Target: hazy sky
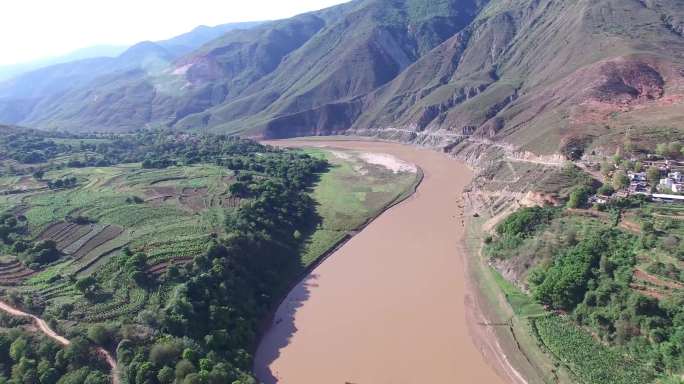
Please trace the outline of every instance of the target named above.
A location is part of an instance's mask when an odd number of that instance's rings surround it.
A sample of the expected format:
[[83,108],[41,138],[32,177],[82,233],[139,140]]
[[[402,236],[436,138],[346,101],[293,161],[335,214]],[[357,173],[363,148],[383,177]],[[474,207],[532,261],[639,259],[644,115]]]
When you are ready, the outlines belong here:
[[130,44],[145,40],[159,40],[183,33],[199,25],[215,25],[229,22],[279,19],[345,2],[344,0],[135,0],[8,0],[3,2],[0,14],[0,65],[9,64],[64,54],[83,47],[104,44]]

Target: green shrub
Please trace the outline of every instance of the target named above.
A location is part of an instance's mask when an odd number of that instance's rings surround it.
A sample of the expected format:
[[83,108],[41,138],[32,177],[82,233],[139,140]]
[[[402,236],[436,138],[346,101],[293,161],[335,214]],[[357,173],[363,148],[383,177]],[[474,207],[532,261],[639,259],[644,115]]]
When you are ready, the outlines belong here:
[[532,207],[528,208],[523,208],[507,217],[502,223],[497,226],[496,230],[499,235],[503,235],[525,237],[530,235],[541,226],[549,223],[552,218],[557,214],[558,210],[551,207]]
[[567,204],[567,208],[578,208],[586,205],[588,197],[592,191],[589,187],[585,186],[576,187],[570,194]]

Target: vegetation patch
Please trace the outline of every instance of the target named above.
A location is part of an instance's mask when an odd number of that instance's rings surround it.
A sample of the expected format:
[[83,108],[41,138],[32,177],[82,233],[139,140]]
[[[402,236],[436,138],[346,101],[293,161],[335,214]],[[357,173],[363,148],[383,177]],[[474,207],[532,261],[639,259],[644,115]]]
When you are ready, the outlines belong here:
[[[367,156],[360,152],[338,149],[331,150],[317,149],[308,149],[304,152],[317,158],[326,159],[331,165],[329,171],[323,174],[313,188],[311,195],[316,203],[316,212],[321,221],[308,239],[302,258],[304,265],[310,264],[336,244],[383,211],[388,206],[409,196],[420,181],[421,175],[419,170],[406,166],[396,169],[367,161]],[[382,157],[383,160],[392,161],[390,157]]]
[[[544,344],[585,383],[606,382],[600,371],[613,376],[612,368],[623,366],[613,360],[619,356],[635,369],[623,371],[626,376],[616,376],[615,382],[648,382],[647,378],[675,376],[684,369],[684,355],[681,349],[684,325],[681,321],[684,296],[678,277],[682,270],[678,223],[663,224],[655,220],[654,211],[663,211],[640,198],[616,199],[605,207],[608,212],[545,207],[523,208],[500,223],[493,235],[485,239],[485,250],[495,268],[530,295],[524,294],[497,274],[497,280],[517,316],[536,319],[540,314],[530,301],[543,305],[549,313],[560,313],[566,316],[552,316],[533,321]],[[598,359],[573,355],[573,340],[584,334],[585,342],[593,342],[597,348],[604,348],[612,358]],[[635,232],[630,225],[625,225],[626,220],[641,222],[641,230]],[[576,328],[569,333],[568,324]]]
[[611,383],[620,384],[647,383],[652,381],[655,376],[653,370],[643,362],[626,356],[618,351],[612,349],[600,344],[587,332],[579,328],[571,321],[560,316],[551,315],[535,318],[530,320],[540,342],[555,356],[573,372],[582,384],[596,384]]

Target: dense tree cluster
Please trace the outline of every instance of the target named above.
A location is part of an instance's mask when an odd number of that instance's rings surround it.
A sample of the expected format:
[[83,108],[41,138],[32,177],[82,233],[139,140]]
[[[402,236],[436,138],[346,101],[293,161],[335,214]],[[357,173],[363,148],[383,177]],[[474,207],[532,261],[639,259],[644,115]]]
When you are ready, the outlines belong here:
[[[174,165],[204,163],[224,163],[230,168],[230,164],[254,164],[253,160],[233,160],[248,155],[253,157],[257,153],[272,153],[281,151],[260,145],[254,141],[226,135],[201,135],[155,130],[144,130],[129,134],[98,134],[80,135],[41,132],[27,129],[0,135],[0,160],[10,159],[22,164],[31,166],[31,172],[35,172],[35,167],[40,167],[39,171],[64,167],[77,168],[96,166],[101,167],[124,163],[142,163],[143,168],[165,168]],[[66,139],[79,144],[57,144],[58,139]],[[13,169],[15,173],[27,173],[17,169]],[[63,157],[67,160],[58,161],[56,157]]]
[[0,146],[4,152],[4,157],[26,164],[36,164],[45,162],[50,159],[54,158],[60,154],[65,152],[69,149],[63,146],[61,147],[54,143],[54,141],[46,139],[42,137],[37,137],[30,135],[11,135],[0,138]]
[[[224,135],[197,135],[160,131],[143,131],[123,135],[87,136],[77,145],[57,145],[47,136],[29,131],[20,139],[40,154],[33,163],[44,163],[32,170],[35,180],[42,180],[47,170],[66,167],[104,166],[122,163],[141,163],[143,168],[158,168],[199,163],[212,163],[232,170],[237,180],[230,185],[230,194],[244,200],[238,209],[227,211],[224,238],[213,238],[206,251],[184,267],[171,266],[163,276],[148,275],[147,255],[141,250],[132,251],[126,248],[113,257],[114,270],[107,274],[97,274],[72,280],[74,288],[95,305],[108,299],[109,292],[156,291],[162,285],[171,291],[156,310],[146,310],[126,322],[130,327],[139,324],[155,328],[154,334],[144,338],[137,337],[127,326],[119,323],[108,326],[99,323],[83,330],[91,341],[111,349],[115,347],[124,383],[134,384],[197,383],[252,383],[250,350],[257,336],[258,326],[286,285],[301,269],[299,253],[305,236],[316,223],[314,204],[308,192],[319,173],[326,170],[327,162],[301,153],[267,147],[252,141]],[[25,243],[18,256],[23,262],[38,268],[61,257],[54,242]],[[67,304],[43,314],[48,318],[70,319],[75,306]],[[0,234],[9,239],[20,225],[10,217],[2,217]],[[78,182],[74,177],[48,182],[51,189],[72,187]],[[75,382],[99,383],[82,375]],[[130,203],[144,203],[139,196],[128,197]],[[68,160],[45,163],[58,155]],[[10,154],[12,159],[24,163],[23,159]],[[71,375],[78,376],[79,369],[75,366]],[[69,136],[70,143],[79,137]]]
[[512,214],[496,227],[496,232],[498,237],[496,241],[488,240],[487,250],[490,255],[495,258],[506,258],[510,250],[518,247],[527,238],[534,234],[538,229],[543,227],[547,224],[559,213],[558,209],[551,207],[532,207],[528,208],[524,208]]
[[[529,249],[543,249],[543,257],[534,259],[537,266],[530,271],[527,278],[532,296],[547,308],[569,314],[575,322],[590,329],[606,343],[619,346],[647,361],[657,370],[663,372],[680,372],[684,367],[684,293],[675,290],[667,297],[660,299],[652,298],[632,289],[638,252],[648,252],[658,246],[665,252],[676,253],[680,241],[665,233],[654,236],[655,228],[638,236],[616,229],[617,220],[609,224],[593,224],[580,227],[559,223],[560,216],[548,213],[551,208],[527,208],[514,213],[497,228],[497,235],[486,247],[492,257],[509,258],[527,254]],[[648,270],[677,280],[678,272],[671,266],[655,263]],[[617,200],[610,209],[619,213],[620,209],[632,208],[641,204],[638,199]],[[523,258],[527,264],[534,262]],[[544,234],[553,233],[551,237]]]
[[18,217],[8,212],[0,214],[0,241],[6,245],[13,245],[22,238],[21,237],[27,233],[27,220],[22,216]]
[[68,347],[62,347],[45,337],[39,337],[22,331],[17,328],[8,332],[0,333],[0,383],[15,384],[58,384],[106,384],[110,382],[106,369],[96,355],[92,353],[90,344],[83,339],[74,339]]
[[51,240],[44,241],[39,241],[35,243],[23,252],[18,255],[18,258],[27,265],[33,268],[38,268],[43,265],[53,262],[59,259],[62,254],[57,248],[57,243]]
[[17,255],[18,259],[28,266],[38,268],[42,265],[50,263],[57,260],[62,255],[57,249],[57,244],[53,241],[40,241],[32,242],[28,237],[28,223],[24,216],[7,213],[2,213],[0,217],[0,253],[4,251],[10,253]]
[[[169,269],[166,279],[175,283],[172,295],[161,312],[153,317],[166,336],[147,349],[136,348],[136,343],[122,339],[117,350],[119,357],[127,366],[125,374],[129,383],[227,383],[254,383],[248,372],[251,368],[251,357],[248,351],[255,341],[259,322],[268,312],[285,280],[300,268],[299,253],[302,239],[300,235],[315,221],[314,204],[306,191],[316,174],[325,168],[325,163],[306,156],[281,152],[273,152],[256,154],[246,152],[225,158],[226,165],[239,172],[242,187],[239,192],[250,196],[250,201],[227,218],[226,227],[229,234],[225,239],[214,241],[205,254],[195,257],[193,262],[180,269]],[[127,270],[133,263],[126,261],[122,268]]]
[[47,181],[47,185],[49,189],[53,189],[72,188],[76,186],[78,181],[75,177],[65,177],[60,179],[52,180]]
[[656,153],[661,156],[665,157],[674,158],[678,158],[684,156],[684,149],[681,142],[677,141],[666,143],[661,143],[656,146]]

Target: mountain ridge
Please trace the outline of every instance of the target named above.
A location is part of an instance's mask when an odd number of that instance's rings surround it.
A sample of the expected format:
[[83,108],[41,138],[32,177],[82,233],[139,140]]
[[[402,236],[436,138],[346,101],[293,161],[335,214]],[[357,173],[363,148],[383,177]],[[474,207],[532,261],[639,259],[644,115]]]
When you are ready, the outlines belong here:
[[159,70],[176,58],[229,31],[242,28],[250,28],[261,22],[244,22],[220,25],[213,27],[200,26],[191,31],[169,39],[156,42],[144,41],[133,45],[115,57],[94,57],[53,65],[23,74],[17,77],[0,83],[0,115],[5,123],[15,124],[29,117],[35,108],[44,105],[47,99],[57,100],[75,89],[90,87],[92,82],[100,77],[142,69],[151,72]]
[[[569,143],[583,142],[587,148],[614,144],[629,129],[642,132],[645,143],[666,130],[678,129],[677,121],[684,116],[684,38],[681,33],[684,17],[684,0],[612,0],[563,2],[556,0],[404,0],[357,0],[331,8],[228,33],[176,59],[154,73],[135,71],[125,72],[88,87],[75,87],[34,107],[29,114],[17,112],[14,123],[50,129],[125,131],[148,127],[218,131],[270,138],[328,134],[362,134],[445,147],[472,138],[506,142],[523,150],[545,155],[560,152]],[[0,118],[5,119],[12,100],[0,101]]]

